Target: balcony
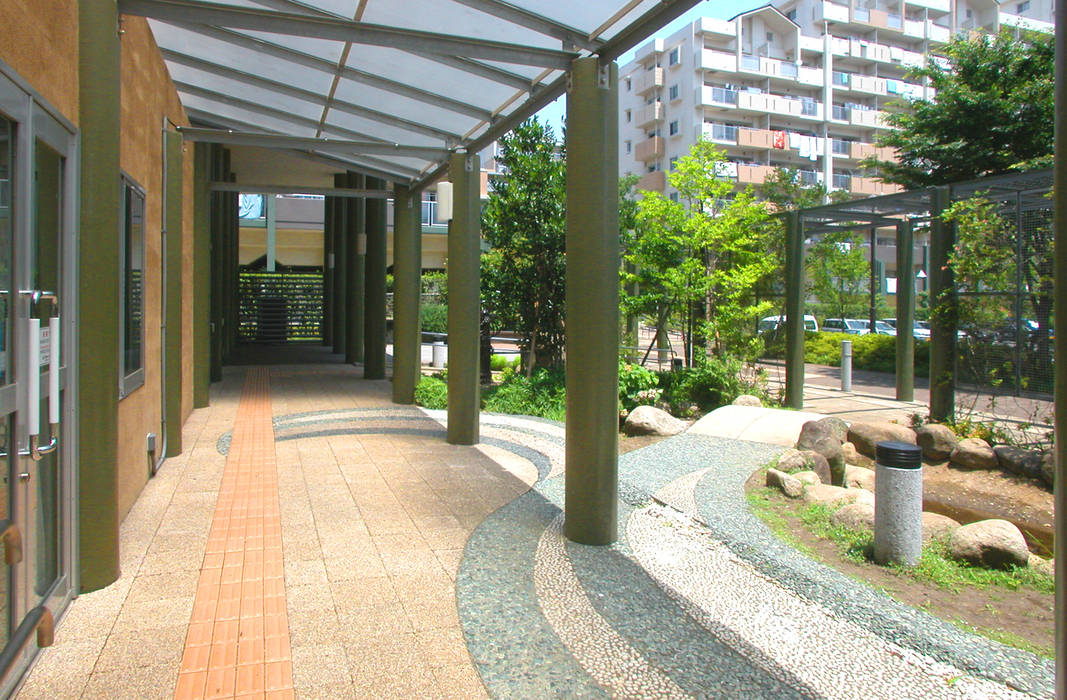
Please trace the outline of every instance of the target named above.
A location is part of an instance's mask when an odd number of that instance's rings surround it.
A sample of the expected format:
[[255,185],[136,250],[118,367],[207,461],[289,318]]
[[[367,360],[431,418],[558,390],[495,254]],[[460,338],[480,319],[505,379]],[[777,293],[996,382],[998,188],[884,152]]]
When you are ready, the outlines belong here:
[[816,20],[821,19],[832,21],[847,23],[849,22],[849,6],[831,2],[825,1],[815,7],[818,16],[821,9],[821,16],[814,17]]
[[839,173],[834,173],[832,176],[832,188],[836,190],[850,190],[851,177],[849,174]]
[[662,171],[656,171],[646,174],[640,178],[636,184],[636,190],[663,192],[666,185],[666,174]]
[[948,28],[935,23],[931,20],[926,20],[926,37],[932,41],[943,42],[949,41],[950,35],[950,31]]
[[725,105],[736,106],[738,102],[738,92],[734,90],[730,90],[719,87],[704,86],[698,88],[697,103],[704,105]]
[[849,157],[856,160],[862,160],[877,155],[877,149],[872,144],[853,142],[851,146]]
[[748,147],[764,149],[770,149],[774,147],[774,131],[761,129],[740,128],[736,130],[737,138],[736,142],[739,147]]
[[882,182],[879,178],[865,177],[851,177],[851,190],[853,194],[873,196],[896,193],[904,189],[898,185]]
[[853,91],[881,95],[887,95],[887,85],[885,79],[867,75],[851,74],[850,86]]
[[647,70],[638,75],[633,81],[635,94],[642,96],[654,89],[661,88],[664,84],[664,69],[658,67],[651,70]]
[[1051,23],[1030,18],[1001,11],[1000,16],[1000,21],[1002,25],[1053,33],[1055,26]]
[[665,140],[661,137],[654,137],[636,145],[634,152],[634,156],[638,161],[645,162],[663,157],[665,149]]
[[906,0],[907,5],[922,7],[946,13],[950,11],[950,4],[949,0]]
[[714,70],[732,73],[737,71],[737,60],[735,54],[707,49],[700,50],[698,65],[705,70]]
[[768,176],[774,173],[775,168],[767,165],[755,165],[739,164],[737,168],[739,184],[762,184]]
[[739,127],[731,125],[727,125],[714,123],[704,123],[700,129],[699,137],[720,143],[735,144],[738,142]]
[[652,124],[663,121],[664,117],[664,108],[663,103],[659,101],[654,102],[646,105],[637,111],[634,118],[635,125],[639,128],[644,128]]

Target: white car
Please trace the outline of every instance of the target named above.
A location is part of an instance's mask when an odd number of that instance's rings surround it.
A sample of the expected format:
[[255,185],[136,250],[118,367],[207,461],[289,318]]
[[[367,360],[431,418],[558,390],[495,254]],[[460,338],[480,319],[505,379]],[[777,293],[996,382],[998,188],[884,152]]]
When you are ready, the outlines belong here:
[[[786,316],[770,316],[760,320],[758,327],[760,333],[776,331],[780,327],[784,328]],[[805,314],[804,319],[804,328],[806,332],[819,332],[819,326],[817,321],[814,316]]]
[[[928,321],[914,320],[913,333],[914,338],[921,340],[930,340],[930,326]],[[889,318],[878,322],[885,323],[896,330],[898,327],[896,318]]]

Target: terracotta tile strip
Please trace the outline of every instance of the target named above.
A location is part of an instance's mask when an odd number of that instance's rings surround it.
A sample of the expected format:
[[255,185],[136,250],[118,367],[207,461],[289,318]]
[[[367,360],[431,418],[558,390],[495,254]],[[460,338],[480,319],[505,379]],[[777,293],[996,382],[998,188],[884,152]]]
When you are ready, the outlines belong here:
[[271,411],[269,376],[267,369],[250,369],[246,375],[200,576],[175,693],[175,700],[251,697],[293,697],[292,665],[285,594],[277,471]]

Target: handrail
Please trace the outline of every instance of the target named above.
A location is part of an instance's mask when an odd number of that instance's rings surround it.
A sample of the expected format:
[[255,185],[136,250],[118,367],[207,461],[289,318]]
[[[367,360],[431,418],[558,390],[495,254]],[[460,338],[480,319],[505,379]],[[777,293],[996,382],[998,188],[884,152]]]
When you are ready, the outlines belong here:
[[23,550],[21,533],[16,523],[10,520],[4,520],[0,522],[0,541],[2,541],[4,550],[4,562],[9,566],[16,564],[22,561],[23,555]]
[[0,654],[0,682],[4,681],[16,664],[24,648],[28,642],[31,634],[36,633],[36,641],[39,648],[51,646],[54,640],[54,618],[51,612],[46,606],[40,605],[29,611]]

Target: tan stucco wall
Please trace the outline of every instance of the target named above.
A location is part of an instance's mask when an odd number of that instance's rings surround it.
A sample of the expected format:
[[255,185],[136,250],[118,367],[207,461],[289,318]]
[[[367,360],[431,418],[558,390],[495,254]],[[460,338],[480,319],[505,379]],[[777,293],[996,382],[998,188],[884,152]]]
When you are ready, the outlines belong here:
[[78,123],[78,0],[0,0],[0,58],[24,79],[46,100],[72,122]]
[[[122,38],[121,147],[120,162],[122,170],[144,188],[146,193],[145,250],[145,383],[120,401],[118,419],[119,500],[120,516],[124,518],[148,479],[147,433],[160,433],[162,369],[160,365],[161,349],[160,315],[162,294],[161,244],[163,170],[163,131],[165,118],[169,120],[168,126],[187,124],[182,108],[146,21],[141,18],[124,17]],[[187,145],[183,157],[186,195],[183,199],[183,289],[187,306],[191,306],[192,248],[192,147]],[[183,376],[191,379],[191,316],[184,307],[182,328],[175,331],[183,334]],[[186,406],[191,407],[191,380],[183,384],[183,417],[187,415]],[[171,431],[180,430],[180,426],[170,426]]]

